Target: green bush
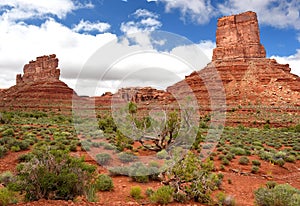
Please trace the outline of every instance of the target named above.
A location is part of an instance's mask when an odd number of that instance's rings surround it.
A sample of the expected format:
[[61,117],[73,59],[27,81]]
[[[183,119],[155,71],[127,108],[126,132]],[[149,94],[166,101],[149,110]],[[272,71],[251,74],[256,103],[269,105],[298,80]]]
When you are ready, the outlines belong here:
[[4,146],[0,146],[0,158],[4,157],[8,151],[8,149]]
[[234,147],[230,149],[230,152],[236,155],[246,155],[246,153],[245,149],[238,147]]
[[131,186],[130,192],[130,196],[134,198],[135,199],[141,199],[142,197],[141,193],[142,193],[141,187],[139,186],[133,186],[132,188]]
[[18,156],[18,160],[20,163],[23,162],[28,162],[35,156],[31,153],[26,153],[28,154],[22,154]]
[[18,170],[17,178],[20,183],[20,190],[26,193],[25,197],[29,200],[48,199],[58,199],[71,200],[80,195],[85,195],[95,176],[96,167],[85,163],[83,158],[80,159],[72,157],[65,152],[40,148],[33,151],[34,157],[28,162],[22,163],[17,166],[17,172]]
[[252,163],[253,166],[258,166],[258,168],[261,164],[260,161],[256,160],[253,160]]
[[290,155],[286,156],[284,160],[287,162],[295,163],[296,159],[297,158],[293,155]]
[[122,152],[118,154],[118,157],[120,161],[124,163],[128,163],[133,161],[137,159],[137,157],[130,153],[124,152]]
[[283,167],[285,163],[284,159],[280,158],[276,160],[275,160],[274,164],[275,162],[275,164],[281,166],[279,167]]
[[96,160],[99,164],[104,165],[108,164],[111,159],[112,159],[110,154],[106,153],[100,153],[102,154],[97,154],[96,156]]
[[266,187],[269,189],[273,189],[277,184],[277,182],[273,181],[269,181],[266,183]]
[[8,189],[4,187],[5,188],[0,188],[0,204],[1,206],[5,206],[9,204],[15,203],[17,200],[15,198],[15,194],[11,191]]
[[154,190],[151,188],[147,188],[145,192],[146,196],[149,197],[154,193]]
[[13,152],[17,152],[21,150],[19,146],[12,146],[10,150]]
[[149,175],[148,177],[149,172],[148,168],[142,163],[138,162],[139,163],[132,164],[129,169],[129,175],[134,181],[142,183],[146,183],[149,182]]
[[112,178],[107,175],[103,174],[99,175],[95,182],[96,189],[100,191],[109,191],[113,190],[114,186],[112,179]]
[[4,137],[9,136],[14,136],[14,130],[11,128],[7,129],[6,130],[2,132],[2,136]]
[[234,206],[236,205],[235,200],[232,196],[227,195],[223,192],[220,192],[216,195],[217,199],[217,204],[220,206]]
[[164,204],[171,203],[173,200],[174,189],[170,186],[163,186],[159,188],[150,196],[150,200],[155,203]]
[[299,202],[299,200],[300,190],[294,188],[288,184],[280,184],[282,185],[277,185],[273,188],[272,189],[266,188],[262,188],[262,187],[258,189],[254,192],[256,204],[259,206],[296,206],[295,202]]
[[230,161],[225,157],[221,159],[223,160],[221,161],[222,165],[229,165],[230,163]]
[[[202,162],[193,152],[188,152],[188,154],[180,161],[176,163],[173,167],[168,169],[166,172],[169,176],[173,177],[171,180],[167,178],[169,182],[169,186],[173,188],[175,194],[181,192],[185,193],[188,199],[192,199],[199,202],[204,203],[211,203],[211,192],[219,188],[222,180],[221,177],[211,172],[214,170],[214,165],[212,161]],[[181,190],[177,189],[181,187]]]
[[291,199],[290,206],[294,205],[292,206],[296,205],[295,206],[297,205],[298,206],[300,205],[300,194],[294,194]]
[[259,167],[254,165],[253,164],[251,171],[253,173],[257,173],[259,171]]
[[239,159],[239,164],[244,165],[248,165],[250,161],[249,160],[247,157],[243,156]]
[[129,174],[130,169],[129,167],[119,166],[120,167],[115,167],[109,168],[110,175],[113,176],[123,175],[128,176]]
[[14,180],[14,175],[9,171],[7,171],[0,174],[0,183],[1,183],[5,186],[6,186]]
[[186,193],[185,193],[181,191],[176,192],[178,193],[173,194],[173,197],[176,202],[184,203],[188,201],[189,199]]
[[167,159],[169,156],[168,152],[166,150],[162,150],[158,152],[157,153],[156,155],[158,159]]

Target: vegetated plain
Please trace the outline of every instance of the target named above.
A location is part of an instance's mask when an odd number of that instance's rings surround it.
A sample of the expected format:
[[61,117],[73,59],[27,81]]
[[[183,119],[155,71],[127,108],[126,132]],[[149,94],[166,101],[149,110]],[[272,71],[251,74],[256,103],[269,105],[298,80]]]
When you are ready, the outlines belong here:
[[[300,199],[300,124],[287,128],[271,128],[267,122],[263,128],[250,128],[239,125],[235,127],[215,128],[209,127],[209,117],[202,117],[198,128],[191,128],[196,130],[196,137],[182,160],[178,159],[184,148],[180,147],[172,149],[172,155],[167,149],[176,138],[180,130],[179,126],[180,118],[176,110],[169,112],[160,136],[165,138],[158,141],[150,137],[146,140],[129,138],[120,131],[109,113],[102,112],[98,114],[98,126],[97,130],[90,130],[88,126],[75,130],[74,121],[89,124],[89,119],[73,120],[73,117],[50,112],[32,111],[1,112],[0,125],[0,179],[1,183],[0,194],[0,204],[4,205],[13,204],[21,205],[28,201],[32,204],[41,204],[33,202],[39,200],[46,205],[56,204],[51,201],[74,201],[74,204],[130,205],[149,204],[168,204],[172,205],[183,204],[216,205],[275,205],[299,205]],[[138,117],[136,105],[130,102],[128,118],[134,123],[134,127],[144,130],[156,123],[148,117]],[[221,137],[217,139],[207,139],[207,131],[223,129]],[[202,150],[210,150],[208,157],[204,157]],[[143,161],[146,156],[151,157],[149,161]]]

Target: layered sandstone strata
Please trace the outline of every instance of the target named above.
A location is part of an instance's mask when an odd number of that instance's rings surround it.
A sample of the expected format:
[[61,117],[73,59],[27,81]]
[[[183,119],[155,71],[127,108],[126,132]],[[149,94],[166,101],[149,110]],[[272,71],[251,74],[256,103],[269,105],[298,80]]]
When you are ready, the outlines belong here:
[[58,60],[54,54],[53,55],[37,57],[35,61],[31,61],[23,67],[24,75],[18,74],[16,77],[16,85],[0,93],[0,107],[14,109],[34,109],[55,110],[59,110],[66,109],[70,111],[72,104],[73,93],[76,98],[76,95],[72,89],[68,87],[65,83],[59,80],[60,73],[60,69],[58,69]]
[[[170,93],[178,92],[180,96],[195,95],[202,110],[209,111],[212,109],[212,104],[225,104],[223,100],[219,101],[222,96],[222,91],[224,87],[227,111],[227,122],[240,123],[246,123],[253,122],[257,120],[263,122],[273,122],[277,121],[283,124],[290,122],[296,123],[300,121],[300,78],[296,75],[290,73],[289,65],[277,64],[276,60],[266,58],[265,48],[261,45],[257,18],[255,12],[246,12],[240,14],[220,18],[218,21],[218,26],[216,34],[216,48],[214,49],[212,61],[202,70],[192,73],[183,80],[167,88]],[[218,79],[222,81],[220,85]],[[219,105],[220,109],[223,106]]]

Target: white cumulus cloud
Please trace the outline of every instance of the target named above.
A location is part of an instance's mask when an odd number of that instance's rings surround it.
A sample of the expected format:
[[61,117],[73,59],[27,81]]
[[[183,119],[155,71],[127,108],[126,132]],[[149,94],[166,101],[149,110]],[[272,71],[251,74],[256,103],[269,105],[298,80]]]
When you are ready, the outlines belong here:
[[147,10],[145,9],[137,9],[132,15],[134,18],[135,19],[127,22],[122,22],[121,25],[120,29],[125,35],[129,35],[135,33],[142,32],[146,32],[153,31],[159,29],[162,25],[162,24],[159,20],[159,16],[155,13]]
[[285,28],[289,27],[297,29],[300,29],[300,0],[292,0],[288,1],[280,0],[242,0],[244,1],[238,0],[226,0],[225,3],[217,5],[221,14],[227,15],[231,15],[237,13],[239,13],[250,10],[256,12],[258,15],[259,22],[262,24],[268,25],[279,28]]
[[298,49],[296,53],[296,54],[288,56],[272,56],[270,57],[276,59],[278,63],[285,64],[289,64],[291,69],[291,72],[299,76],[300,76],[300,49]]
[[10,21],[18,20],[34,18],[41,18],[45,17],[50,14],[58,17],[59,18],[63,18],[69,13],[77,9],[82,8],[92,8],[93,6],[90,2],[84,5],[71,0],[50,0],[52,1],[46,0],[0,0],[0,8],[5,6],[10,9],[5,9],[5,13],[1,17],[7,20],[12,20]]
[[212,5],[210,0],[162,0],[158,0],[160,1],[166,4],[165,5],[166,12],[170,12],[175,9],[177,9],[181,12],[182,16],[181,19],[185,21],[187,20],[191,20],[199,24],[204,24],[209,22],[211,18],[215,16],[216,15],[216,11],[214,7]]
[[104,32],[110,29],[110,24],[103,22],[98,22],[100,21],[93,22],[93,23],[89,21],[81,20],[78,24],[74,26],[73,30],[76,32],[84,31],[85,32],[97,31],[101,33],[102,32]]

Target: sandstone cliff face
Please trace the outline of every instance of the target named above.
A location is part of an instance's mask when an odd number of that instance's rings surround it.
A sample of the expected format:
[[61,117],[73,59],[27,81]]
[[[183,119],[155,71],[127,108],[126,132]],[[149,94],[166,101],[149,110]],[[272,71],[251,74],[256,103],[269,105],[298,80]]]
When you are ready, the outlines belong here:
[[16,77],[16,84],[18,85],[32,83],[32,82],[45,80],[46,81],[54,81],[59,80],[60,72],[61,71],[57,68],[58,66],[58,59],[57,59],[55,54],[51,54],[53,55],[37,57],[35,61],[31,61],[27,64],[25,65],[23,69],[24,75],[18,74]]
[[72,103],[72,98],[74,91],[70,88],[63,82],[59,80],[60,72],[58,68],[58,60],[54,54],[53,55],[37,57],[35,61],[31,61],[23,67],[24,75],[18,74],[16,77],[16,85],[0,93],[0,107],[4,108],[17,109],[39,109],[52,110],[71,109]]
[[266,58],[266,52],[260,41],[259,29],[258,24],[256,13],[252,12],[246,12],[241,14],[231,16],[223,17],[218,20],[216,35],[216,43],[217,47],[213,50],[213,61],[219,60],[223,61],[223,60],[239,58]]
[[118,90],[117,95],[121,97],[123,100],[128,101],[137,102],[135,103],[143,102],[147,102],[160,101],[164,101],[166,98],[166,92],[162,90],[158,90],[150,87],[141,87],[143,88],[137,87],[132,87],[130,88],[123,88]]
[[300,77],[290,73],[289,65],[278,64],[274,59],[267,59],[265,50],[260,41],[258,24],[255,12],[246,12],[241,14],[220,18],[218,21],[218,26],[216,34],[216,42],[217,47],[214,49],[212,62],[203,69],[188,76],[182,81],[175,84],[167,88],[170,93],[179,92],[180,96],[195,95],[198,100],[199,104],[202,108],[202,112],[211,110],[211,99],[218,99],[218,92],[222,89],[212,86],[207,87],[207,82],[213,82],[216,71],[221,79],[226,95],[227,117],[227,123],[242,123],[247,124],[251,122],[260,121],[264,123],[268,120],[275,124],[279,124],[284,125],[288,122],[299,123],[300,119]]

